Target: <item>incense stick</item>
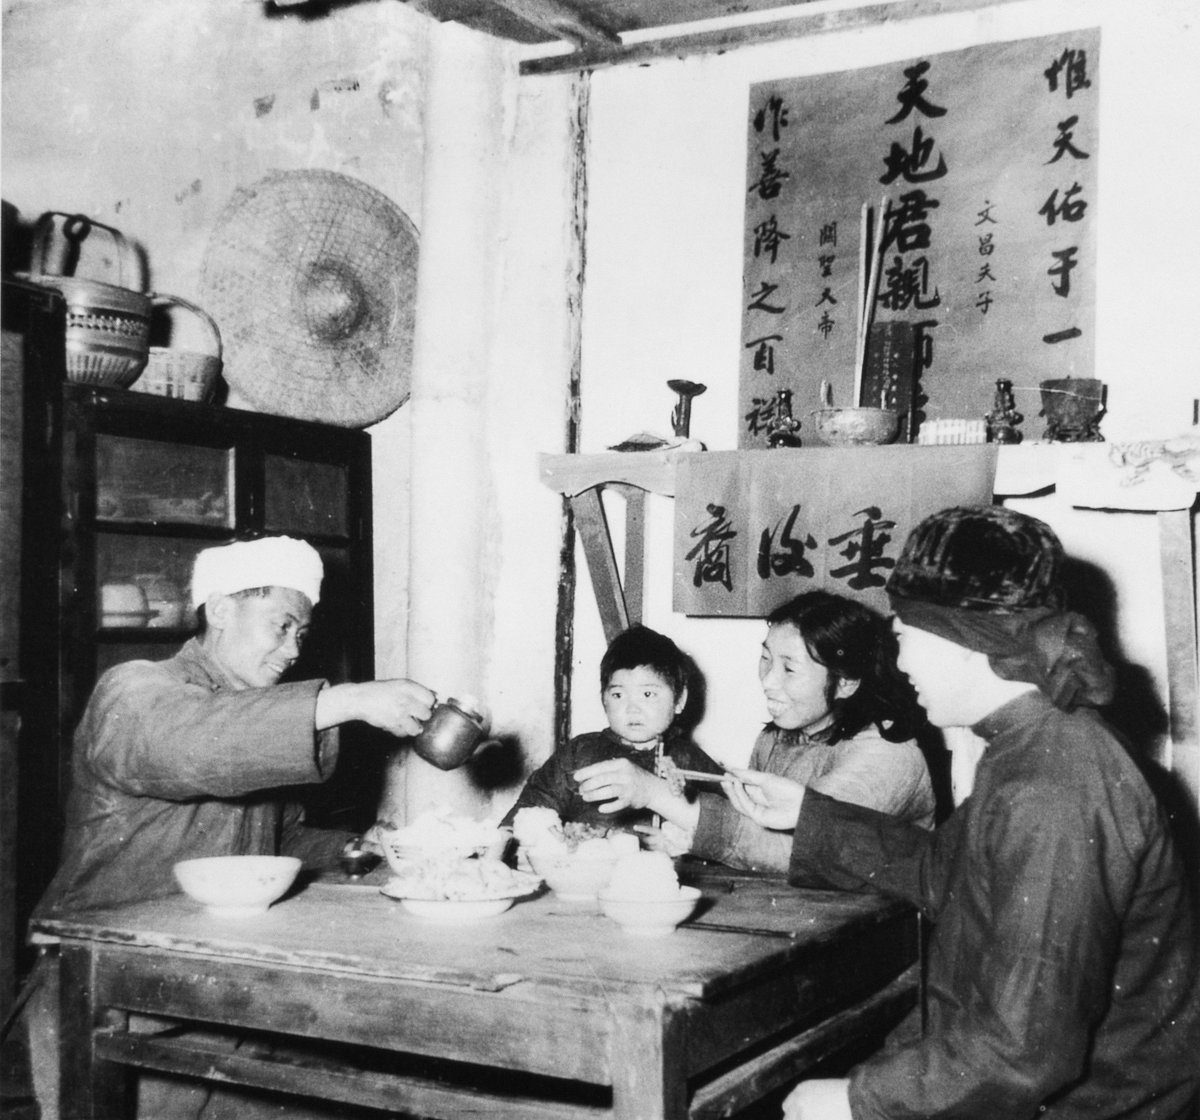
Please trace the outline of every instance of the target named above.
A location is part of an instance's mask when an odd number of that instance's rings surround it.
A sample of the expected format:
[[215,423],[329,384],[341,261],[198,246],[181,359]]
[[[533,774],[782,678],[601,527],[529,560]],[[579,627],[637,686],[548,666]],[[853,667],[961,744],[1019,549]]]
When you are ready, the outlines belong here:
[[857,281],[857,323],[855,347],[855,382],[853,402],[857,403],[859,388],[857,371],[862,368],[865,341],[863,327],[866,308],[866,292],[869,284],[870,260],[869,204],[864,202],[861,209],[859,248],[859,263]]
[[854,402],[856,407],[863,407],[861,396],[868,348],[870,328],[872,324],[883,253],[883,242],[887,202],[887,196],[883,195],[881,199],[875,222],[873,243],[871,247],[871,264],[864,309],[860,326],[862,341],[855,371],[855,385]]

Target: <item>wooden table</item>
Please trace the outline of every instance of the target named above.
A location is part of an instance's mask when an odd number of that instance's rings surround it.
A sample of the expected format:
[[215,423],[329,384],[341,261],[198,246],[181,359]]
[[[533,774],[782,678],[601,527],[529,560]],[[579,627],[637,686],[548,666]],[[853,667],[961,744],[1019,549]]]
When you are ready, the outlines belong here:
[[[888,1028],[917,999],[918,923],[912,909],[872,898],[792,889],[781,880],[699,868],[683,876],[703,887],[704,902],[692,921],[664,940],[631,938],[590,904],[567,904],[545,894],[520,901],[506,913],[469,926],[448,926],[415,917],[372,887],[312,882],[258,917],[235,919],[213,917],[183,895],[35,925],[37,938],[58,940],[62,967],[62,1115],[67,1120],[132,1116],[129,1067],[150,1068],[432,1117],[482,1113],[505,1120],[613,1117],[642,1120],[728,1116],[870,1032]],[[266,1032],[284,1047],[221,1047],[197,1030],[139,1033],[138,1015],[167,1016],[206,1031]]]

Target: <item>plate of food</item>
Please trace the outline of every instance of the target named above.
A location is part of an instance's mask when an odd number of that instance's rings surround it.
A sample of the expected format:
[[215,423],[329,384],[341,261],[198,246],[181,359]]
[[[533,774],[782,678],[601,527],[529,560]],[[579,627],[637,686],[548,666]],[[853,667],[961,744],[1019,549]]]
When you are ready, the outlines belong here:
[[511,868],[499,860],[472,857],[451,865],[416,864],[395,875],[380,888],[381,893],[400,902],[406,911],[417,916],[450,924],[465,924],[503,913],[518,899],[536,892],[543,882],[538,876]]

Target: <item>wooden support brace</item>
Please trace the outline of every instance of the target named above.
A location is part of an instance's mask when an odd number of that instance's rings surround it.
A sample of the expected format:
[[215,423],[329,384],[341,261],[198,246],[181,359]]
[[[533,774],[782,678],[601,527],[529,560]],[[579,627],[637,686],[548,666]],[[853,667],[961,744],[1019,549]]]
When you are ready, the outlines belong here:
[[588,564],[591,580],[605,635],[606,642],[610,642],[631,623],[599,487],[592,487],[573,496],[569,499]]
[[615,31],[592,18],[586,17],[560,0],[491,0],[497,7],[501,7],[529,23],[559,38],[565,39],[579,47],[594,46],[621,46],[620,36]]

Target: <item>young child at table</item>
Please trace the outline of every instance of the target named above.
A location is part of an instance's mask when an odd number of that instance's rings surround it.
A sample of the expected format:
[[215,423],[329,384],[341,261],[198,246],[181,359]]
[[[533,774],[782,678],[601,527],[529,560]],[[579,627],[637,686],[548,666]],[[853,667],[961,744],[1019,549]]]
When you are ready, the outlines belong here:
[[695,744],[680,723],[689,695],[689,682],[695,671],[694,664],[669,637],[638,624],[619,634],[610,644],[600,663],[601,699],[608,722],[606,729],[578,735],[561,747],[530,777],[518,799],[500,824],[509,828],[520,810],[538,807],[555,810],[562,821],[627,830],[653,821],[651,809],[638,807],[663,798],[683,798],[682,784],[674,772],[680,769],[720,774],[723,770]]

